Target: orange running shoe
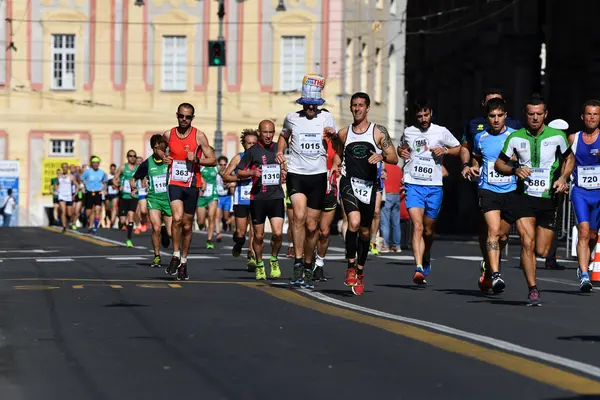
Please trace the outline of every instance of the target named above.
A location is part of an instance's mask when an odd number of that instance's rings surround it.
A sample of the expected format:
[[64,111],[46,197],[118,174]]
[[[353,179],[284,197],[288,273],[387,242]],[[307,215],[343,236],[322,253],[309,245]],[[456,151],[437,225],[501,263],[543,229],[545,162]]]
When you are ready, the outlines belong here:
[[363,295],[364,291],[364,274],[357,274],[356,284],[355,285],[351,287],[352,292],[357,296]]
[[140,228],[139,227],[134,229],[136,230],[134,231],[136,235],[139,235],[140,233]]
[[346,276],[344,282],[345,286],[353,286],[357,284],[357,270],[356,266],[352,265],[347,268],[346,272]]
[[481,274],[479,278],[478,283],[479,288],[482,292],[486,292],[490,290],[492,288],[493,284],[491,273],[489,273],[486,267],[485,261],[481,261],[480,266],[480,270]]
[[413,276],[413,282],[418,285],[422,285],[426,284],[425,276],[424,272],[423,267],[419,266],[418,265]]
[[145,224],[141,224],[141,232],[146,232],[147,230],[147,225]]

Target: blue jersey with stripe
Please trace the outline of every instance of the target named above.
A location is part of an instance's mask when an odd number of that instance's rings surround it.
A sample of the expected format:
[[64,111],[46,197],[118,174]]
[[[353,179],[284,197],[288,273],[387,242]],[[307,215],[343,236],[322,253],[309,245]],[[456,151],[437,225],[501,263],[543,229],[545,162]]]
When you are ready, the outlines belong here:
[[[252,187],[252,178],[242,180],[238,180],[235,188],[234,195],[234,205],[250,205],[250,191]],[[248,194],[246,197],[241,195],[246,188]],[[240,160],[244,157],[244,152],[239,152]],[[240,167],[236,167],[234,171],[236,174]]]
[[[600,165],[600,136],[593,144],[587,144],[584,142],[582,133],[580,130],[575,136],[572,147],[572,151],[575,157],[576,164],[572,174],[573,178],[572,180],[576,186],[581,186],[578,177],[578,167],[592,167]],[[598,188],[594,188],[588,187],[587,190],[599,190]],[[590,177],[584,178],[589,179]]]
[[516,176],[510,176],[510,182],[504,183],[499,183],[489,182],[490,179],[508,179],[496,172],[493,166],[501,151],[507,138],[515,129],[508,127],[501,133],[496,134],[486,131],[480,132],[475,136],[473,146],[473,155],[482,158],[482,165],[480,169],[479,188],[489,190],[498,193],[506,193],[516,190]]

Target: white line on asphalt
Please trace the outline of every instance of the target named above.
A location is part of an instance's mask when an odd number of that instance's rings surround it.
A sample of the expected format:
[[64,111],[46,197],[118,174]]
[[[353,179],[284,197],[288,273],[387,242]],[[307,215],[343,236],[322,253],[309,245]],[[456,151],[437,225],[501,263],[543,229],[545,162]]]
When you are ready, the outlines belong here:
[[118,256],[114,257],[106,257],[107,260],[116,261],[136,260],[144,260],[148,258],[148,256]]
[[29,250],[0,250],[0,253],[48,253],[53,253],[60,252],[57,250],[53,250],[35,249],[31,249]]
[[569,368],[600,379],[600,368],[596,366],[569,359],[563,357],[524,347],[494,338],[465,331],[439,324],[407,317],[400,316],[361,306],[335,299],[321,293],[303,289],[297,289],[305,294],[331,304],[377,316],[431,329],[440,332],[460,337],[492,347],[515,353],[558,365]]
[[[576,287],[581,286],[577,283],[570,281],[560,279],[544,278],[536,277],[536,280],[566,285]],[[541,292],[543,292],[543,288],[542,287]]]
[[[50,259],[54,259],[56,257],[47,257],[43,258],[37,257],[9,257],[7,258],[2,258],[1,257],[0,262],[5,261],[27,260],[31,260],[46,259],[46,258]],[[104,259],[108,257],[107,255],[90,255],[88,256],[71,256],[68,258],[77,259],[89,259],[100,258]],[[138,255],[135,257],[150,257],[146,254],[142,254],[144,255]]]
[[[560,263],[578,263],[578,261],[574,260],[557,259],[556,261]],[[535,259],[538,261],[544,261],[547,259],[538,257]],[[520,257],[511,257],[516,260],[520,260]]]
[[[191,254],[193,255],[188,255],[187,259],[218,259],[219,257],[204,255],[195,255]],[[168,254],[171,255],[173,254]]]
[[394,260],[405,261],[410,261],[414,260],[413,256],[392,255],[381,255],[381,254],[376,257],[381,258]]
[[35,262],[70,262],[75,260],[72,258],[39,258],[35,260],[37,261]]

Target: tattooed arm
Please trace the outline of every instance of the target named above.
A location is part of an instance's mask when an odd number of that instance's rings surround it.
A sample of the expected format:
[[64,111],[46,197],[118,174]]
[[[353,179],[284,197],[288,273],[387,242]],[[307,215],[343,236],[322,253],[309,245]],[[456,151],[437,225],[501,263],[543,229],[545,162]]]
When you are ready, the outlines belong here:
[[398,164],[398,156],[395,148],[391,139],[388,131],[386,127],[382,125],[376,125],[374,133],[375,137],[375,142],[382,150],[383,161],[389,164]]

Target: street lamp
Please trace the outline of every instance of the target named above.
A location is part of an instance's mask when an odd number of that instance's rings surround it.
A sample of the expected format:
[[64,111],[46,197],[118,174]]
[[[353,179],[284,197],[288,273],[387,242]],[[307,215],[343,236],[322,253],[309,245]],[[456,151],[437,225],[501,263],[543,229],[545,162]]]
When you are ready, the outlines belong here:
[[285,8],[284,0],[279,0],[278,5],[276,9],[277,12],[282,12],[286,11],[286,6]]

